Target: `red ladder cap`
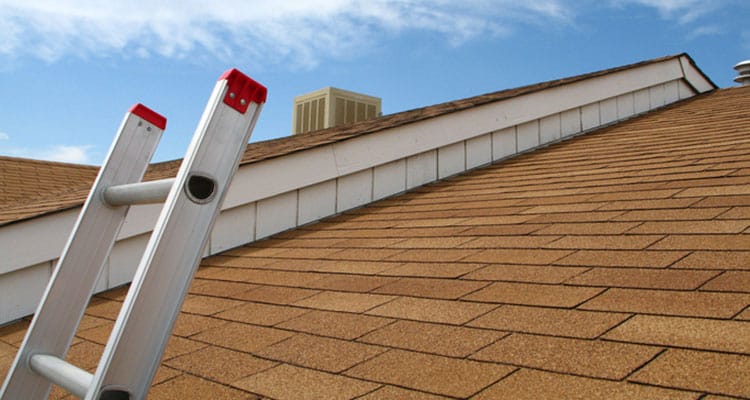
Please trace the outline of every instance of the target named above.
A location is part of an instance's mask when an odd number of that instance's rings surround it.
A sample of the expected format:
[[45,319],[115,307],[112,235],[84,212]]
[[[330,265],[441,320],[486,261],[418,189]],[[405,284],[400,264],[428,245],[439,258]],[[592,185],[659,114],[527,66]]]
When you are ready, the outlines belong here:
[[228,90],[224,98],[224,103],[235,109],[241,113],[245,113],[250,102],[260,104],[266,102],[267,95],[267,91],[266,87],[260,84],[235,68],[225,71],[218,80],[227,79]]
[[129,112],[143,119],[157,127],[165,131],[167,121],[166,117],[161,115],[147,107],[142,104],[138,103],[131,107]]

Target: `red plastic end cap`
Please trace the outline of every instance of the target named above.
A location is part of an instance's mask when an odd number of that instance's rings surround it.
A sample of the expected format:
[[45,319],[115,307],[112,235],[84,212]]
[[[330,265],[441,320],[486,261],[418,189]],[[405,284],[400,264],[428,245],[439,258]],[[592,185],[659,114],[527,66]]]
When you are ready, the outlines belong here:
[[145,106],[139,103],[130,108],[130,112],[135,115],[143,119],[157,127],[165,131],[167,121],[166,117],[159,114]]
[[221,76],[219,80],[223,79],[227,80],[228,89],[223,102],[241,113],[245,113],[250,102],[260,104],[266,102],[267,93],[267,89],[263,86],[238,70],[233,68],[227,71]]

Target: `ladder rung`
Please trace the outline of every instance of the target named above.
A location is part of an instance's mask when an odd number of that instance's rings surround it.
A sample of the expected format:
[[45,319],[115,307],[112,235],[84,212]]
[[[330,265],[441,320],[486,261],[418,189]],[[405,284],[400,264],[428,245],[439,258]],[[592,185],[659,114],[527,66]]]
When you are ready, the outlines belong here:
[[36,354],[30,357],[29,364],[30,368],[35,372],[80,398],[85,396],[93,380],[93,375],[57,357],[43,354]]
[[107,187],[103,192],[103,198],[106,203],[113,206],[117,206],[139,204],[146,204],[164,202],[168,195],[171,188],[175,181],[175,177],[166,179],[118,185]]

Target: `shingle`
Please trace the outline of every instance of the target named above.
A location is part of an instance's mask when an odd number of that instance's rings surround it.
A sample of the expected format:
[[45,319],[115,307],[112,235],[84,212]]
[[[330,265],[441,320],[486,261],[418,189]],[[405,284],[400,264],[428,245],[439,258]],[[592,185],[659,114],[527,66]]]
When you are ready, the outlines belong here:
[[528,249],[490,249],[479,252],[474,255],[466,257],[461,261],[474,262],[499,263],[520,264],[528,264],[535,265],[551,263],[564,257],[570,255],[573,251],[564,250]]
[[588,270],[588,268],[547,266],[491,264],[481,269],[477,270],[462,277],[464,279],[520,282],[539,283],[561,283]]
[[608,235],[621,234],[638,225],[638,222],[594,222],[592,223],[559,223],[553,224],[541,229],[534,231],[534,234],[549,235]]
[[326,291],[293,303],[296,306],[320,309],[324,310],[354,312],[361,313],[388,302],[396,298],[392,296],[370,294],[350,293]]
[[340,372],[371,358],[387,350],[387,349],[377,346],[337,339],[316,336],[305,334],[298,334],[288,339],[260,350],[256,354],[262,357],[319,370],[335,373]]
[[477,350],[501,338],[508,334],[503,332],[437,324],[408,321],[400,321],[374,331],[358,339],[362,342],[454,357],[465,357],[473,353]]
[[180,313],[177,317],[172,333],[177,336],[188,337],[206,330],[216,327],[225,323],[226,322],[218,319],[194,314]]
[[644,399],[685,400],[690,399],[697,400],[701,394],[664,389],[649,386],[589,378],[524,369],[517,372],[495,384],[472,399],[477,400],[498,400],[502,399],[515,400],[562,399],[621,400]]
[[268,346],[288,338],[295,334],[274,328],[258,327],[234,322],[230,322],[219,327],[202,332],[192,337],[192,339],[219,346],[244,352],[250,352],[257,351]]
[[488,282],[465,281],[446,279],[416,278],[403,278],[380,287],[372,292],[375,293],[398,295],[406,295],[418,297],[422,297],[448,299],[457,299],[467,294],[487,286]]
[[497,309],[472,321],[467,325],[509,331],[584,338],[595,338],[612,328],[627,318],[628,314],[600,312],[507,305]]
[[750,248],[750,235],[739,234],[735,235],[714,235],[702,234],[700,235],[670,235],[650,247],[654,249],[675,250],[745,250]]
[[217,318],[259,325],[272,326],[285,321],[309,312],[309,310],[300,308],[263,304],[249,302],[229,310],[214,315]]
[[592,340],[573,339],[521,334],[513,334],[485,348],[470,357],[473,359],[489,361],[591,377],[619,380],[624,378],[658,354],[662,350],[656,347]]
[[750,397],[750,358],[743,356],[700,351],[670,349],[648,364],[630,378],[631,381],[664,387],[681,388],[702,392],[743,397]]
[[750,251],[694,251],[686,257],[674,264],[673,268],[717,269],[725,269],[750,270]]
[[701,290],[716,291],[724,291],[745,292],[750,293],[750,271],[727,271],[713,279],[707,283],[701,286]]
[[321,293],[321,291],[308,289],[283,287],[263,286],[256,289],[237,295],[236,298],[242,300],[264,302],[278,304],[290,304],[314,295]]
[[246,353],[230,350],[214,346],[209,346],[194,352],[168,360],[164,363],[171,367],[208,379],[228,385],[237,380],[264,370],[274,367],[276,363],[255,357]]
[[697,292],[650,290],[632,289],[622,289],[614,288],[589,301],[580,307],[584,309],[608,311],[633,312],[638,313],[717,318],[730,318],[740,311],[750,303],[750,295],[729,293]]
[[436,400],[447,399],[446,397],[434,395],[416,391],[399,388],[391,386],[385,386],[362,397],[358,398],[358,400]]
[[558,265],[583,266],[620,267],[665,268],[683,257],[689,253],[682,251],[643,251],[621,250],[581,250],[557,261],[553,262]]
[[642,343],[667,346],[736,353],[750,354],[750,324],[734,321],[692,318],[651,316],[647,315],[637,315],[620,325],[603,336],[607,339],[636,343]]
[[182,306],[182,311],[188,313],[209,316],[244,304],[240,301],[207,296],[191,295],[187,295]]
[[664,236],[650,235],[634,235],[630,236],[616,235],[609,235],[583,236],[577,235],[575,236],[566,236],[560,239],[545,245],[544,248],[567,249],[611,249],[615,250],[626,249],[643,249],[648,247],[662,238]]
[[164,382],[151,388],[148,399],[161,400],[180,400],[188,398],[207,398],[219,400],[254,400],[259,398],[257,396],[231,388],[203,379],[187,375],[183,375],[174,379]]
[[479,391],[512,372],[513,367],[482,363],[478,362],[397,350],[391,350],[376,357],[347,371],[346,375],[378,382],[382,382],[432,393],[457,397],[467,397]]
[[456,278],[476,270],[483,267],[486,264],[452,263],[426,263],[413,263],[395,264],[395,267],[379,272],[380,275],[410,277]]
[[280,324],[277,327],[285,329],[344,339],[354,339],[374,330],[393,322],[393,320],[379,317],[339,312],[319,311],[315,310],[303,315]]
[[669,221],[692,220],[708,220],[714,218],[728,210],[727,208],[691,208],[689,209],[655,210],[645,210],[629,211],[612,219],[615,221]]
[[656,289],[669,289],[688,290],[697,288],[718,274],[718,272],[712,271],[679,270],[671,269],[650,269],[628,268],[594,268],[567,281],[566,284],[609,287],[622,287]]
[[464,297],[465,300],[498,303],[528,305],[534,305],[558,307],[573,307],[601,293],[604,289],[596,288],[520,283],[496,282],[485,288]]
[[629,234],[655,234],[659,233],[670,234],[704,234],[739,233],[750,227],[750,220],[710,220],[708,221],[674,221],[646,222],[628,231]]
[[318,371],[283,364],[276,367],[240,380],[234,383],[233,386],[268,397],[281,400],[348,400],[366,394],[376,389],[379,385],[373,383]]
[[391,302],[378,307],[369,311],[368,314],[403,319],[453,324],[460,325],[481,315],[495,308],[495,305],[476,303],[472,302],[425,299],[406,297],[401,297]]
[[305,285],[307,288],[359,292],[369,292],[388,284],[395,282],[395,278],[355,275],[344,275],[338,274],[336,275],[329,275]]

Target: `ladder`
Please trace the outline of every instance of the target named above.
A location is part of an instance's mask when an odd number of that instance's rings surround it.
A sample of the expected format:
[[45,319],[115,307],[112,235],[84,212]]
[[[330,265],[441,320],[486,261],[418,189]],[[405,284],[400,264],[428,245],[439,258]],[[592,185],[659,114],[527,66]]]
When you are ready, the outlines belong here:
[[[266,88],[234,68],[223,74],[218,80],[175,178],[157,181],[141,182],[166,124],[165,118],[141,104],[132,107],[124,119],[65,247],[0,393],[0,400],[47,400],[53,383],[86,400],[145,399],[192,278],[198,266],[215,219],[266,98]],[[162,201],[164,205],[136,272],[96,371],[92,374],[64,360],[94,288],[130,206]]]

